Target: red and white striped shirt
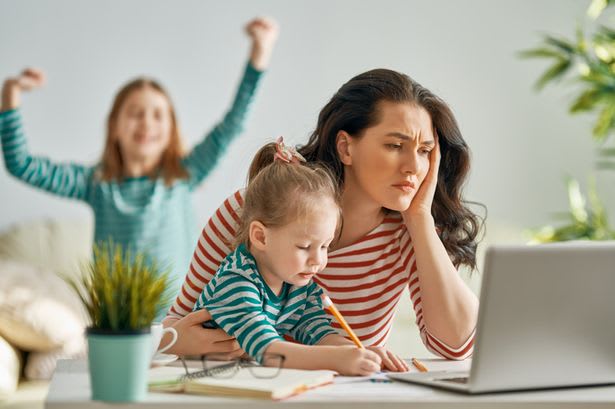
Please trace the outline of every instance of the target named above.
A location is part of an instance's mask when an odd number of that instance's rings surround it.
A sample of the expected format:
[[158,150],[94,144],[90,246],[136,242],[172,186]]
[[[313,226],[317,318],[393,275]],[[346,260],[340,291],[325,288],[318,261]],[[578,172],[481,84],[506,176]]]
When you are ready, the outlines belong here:
[[[464,344],[457,348],[450,347],[427,331],[422,311],[421,293],[414,252],[410,237],[401,217],[397,212],[386,216],[382,223],[358,241],[348,246],[330,252],[326,268],[313,279],[323,288],[364,344],[384,346],[391,330],[394,314],[404,288],[408,286],[422,341],[432,353],[450,359],[464,359],[471,355],[474,339],[474,332]],[[203,289],[214,275],[223,259],[231,252],[229,244],[235,236],[243,203],[243,191],[238,191],[226,200],[204,227],[193,256],[189,271],[179,294],[169,312],[169,316],[179,318],[190,312]],[[337,329],[341,328],[333,319],[332,326]]]

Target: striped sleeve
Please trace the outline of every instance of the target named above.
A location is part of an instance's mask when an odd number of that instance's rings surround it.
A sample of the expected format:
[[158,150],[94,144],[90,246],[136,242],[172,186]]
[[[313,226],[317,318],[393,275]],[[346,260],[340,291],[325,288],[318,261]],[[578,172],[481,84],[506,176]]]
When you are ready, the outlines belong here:
[[191,312],[197,299],[205,286],[209,283],[224,259],[231,251],[230,244],[235,237],[243,204],[243,191],[237,191],[222,204],[208,221],[201,233],[181,289],[174,303],[170,308],[167,317],[180,318]]
[[32,156],[28,150],[19,109],[0,112],[0,134],[5,165],[8,172],[15,177],[33,186],[57,195],[82,200],[86,199],[89,180],[92,174],[92,168],[74,164],[57,164],[46,158]]
[[[323,308],[321,300],[322,290],[317,284],[311,282],[307,291],[307,296],[304,301],[306,305],[302,315],[299,319],[297,325],[290,331],[290,335],[299,342],[306,345],[316,345],[326,336],[332,334],[337,334],[336,330],[331,327],[331,322]],[[289,298],[288,304],[291,305],[300,300],[295,301],[292,292]],[[301,291],[303,299],[304,294],[303,289],[297,289]]]
[[222,121],[216,125],[194,149],[186,157],[182,162],[190,175],[190,184],[193,188],[200,183],[209,173],[215,166],[224,153],[231,142],[234,139],[243,131],[245,122],[259,82],[263,72],[258,71],[249,63],[244,72],[243,78],[238,89],[233,103],[231,108],[226,114]]
[[408,286],[411,300],[416,318],[416,323],[419,329],[422,342],[428,350],[438,356],[452,360],[464,360],[472,355],[474,342],[475,331],[474,329],[465,342],[461,346],[454,348],[440,340],[428,331],[423,314],[421,292],[417,271],[416,262],[414,258],[410,270],[410,277]]
[[260,362],[267,347],[273,342],[283,339],[267,319],[263,306],[263,300],[256,285],[240,273],[222,268],[205,288],[202,299],[205,307],[211,315],[213,320],[229,335],[235,337],[243,350]]

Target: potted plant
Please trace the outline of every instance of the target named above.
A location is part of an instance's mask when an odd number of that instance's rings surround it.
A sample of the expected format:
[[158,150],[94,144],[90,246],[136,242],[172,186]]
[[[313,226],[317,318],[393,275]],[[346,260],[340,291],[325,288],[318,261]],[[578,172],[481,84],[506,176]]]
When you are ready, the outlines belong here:
[[[544,58],[552,60],[552,65],[542,74],[535,86],[539,91],[546,85],[568,77],[581,89],[569,109],[570,113],[598,112],[592,134],[594,142],[599,144],[599,157],[596,163],[598,169],[615,171],[615,147],[608,145],[610,136],[615,134],[615,29],[605,25],[599,25],[590,37],[586,37],[582,30],[577,30],[576,39],[572,40],[559,36],[546,35],[542,43],[539,47],[521,52],[521,58]],[[546,226],[531,232],[534,242],[544,242],[574,240],[615,240],[615,229],[609,225],[606,211],[599,198],[595,184],[590,181],[587,198],[582,194],[578,181],[568,177],[567,181],[569,210],[563,218],[567,223],[556,227]],[[592,0],[587,13],[592,19],[598,19],[607,8],[615,3],[610,0]]]
[[147,375],[151,354],[150,325],[168,299],[165,291],[169,281],[169,271],[162,271],[156,263],[147,259],[143,254],[132,254],[128,251],[124,251],[121,245],[109,241],[94,246],[93,259],[86,265],[80,278],[65,278],[81,300],[91,320],[91,325],[86,330],[88,346],[88,358],[93,400],[116,401],[138,401],[145,397],[147,390]]

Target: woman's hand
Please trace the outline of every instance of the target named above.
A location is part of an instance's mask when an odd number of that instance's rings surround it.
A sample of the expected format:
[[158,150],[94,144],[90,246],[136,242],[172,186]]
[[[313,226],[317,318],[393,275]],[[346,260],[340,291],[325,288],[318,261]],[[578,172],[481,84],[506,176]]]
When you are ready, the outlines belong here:
[[[177,331],[178,335],[177,341],[167,352],[179,355],[200,355],[212,353],[221,355],[225,355],[228,360],[242,356],[244,352],[241,348],[236,340],[221,329],[206,329],[202,327],[202,323],[211,319],[211,315],[204,309],[192,312],[180,319],[175,319],[169,318],[164,321],[164,327],[172,327]],[[161,348],[170,341],[170,334],[166,334],[161,343]]]
[[400,358],[395,354],[387,349],[383,347],[371,346],[366,348],[376,353],[381,359],[381,369],[396,372],[405,372],[409,371],[408,365]]
[[251,63],[257,70],[262,71],[268,67],[270,58],[279,33],[279,30],[277,22],[271,18],[261,17],[251,20],[245,27],[246,32],[252,41],[252,47],[250,59]]
[[434,147],[430,153],[430,165],[428,173],[420,186],[409,207],[406,211],[401,213],[406,225],[408,225],[408,221],[411,220],[422,217],[431,217],[431,212],[433,200],[438,180],[438,174],[441,157],[440,147],[437,133],[434,131]]
[[22,73],[15,77],[7,78],[4,83],[2,91],[2,105],[1,110],[4,111],[18,108],[20,104],[21,91],[29,91],[43,86],[47,80],[45,74],[42,70],[35,68],[26,68]]

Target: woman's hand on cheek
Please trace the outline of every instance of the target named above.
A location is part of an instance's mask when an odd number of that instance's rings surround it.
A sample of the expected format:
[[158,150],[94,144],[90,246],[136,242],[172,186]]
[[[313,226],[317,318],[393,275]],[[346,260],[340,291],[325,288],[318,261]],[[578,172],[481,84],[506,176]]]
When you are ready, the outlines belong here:
[[221,329],[206,329],[202,327],[202,323],[211,319],[211,315],[204,309],[192,312],[180,319],[166,326],[171,326],[176,329],[178,336],[177,342],[167,352],[180,355],[199,355],[216,353],[230,359],[236,358],[242,356],[244,352],[239,345],[236,340]]
[[401,213],[406,223],[414,218],[421,217],[431,217],[431,210],[434,196],[438,180],[438,171],[441,158],[440,147],[437,134],[434,131],[435,139],[435,145],[429,155],[429,169],[425,177],[411,203],[408,209]]

